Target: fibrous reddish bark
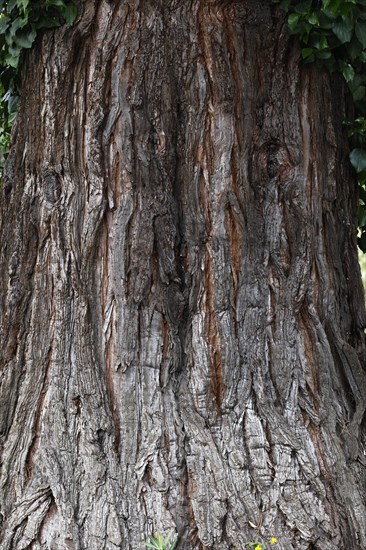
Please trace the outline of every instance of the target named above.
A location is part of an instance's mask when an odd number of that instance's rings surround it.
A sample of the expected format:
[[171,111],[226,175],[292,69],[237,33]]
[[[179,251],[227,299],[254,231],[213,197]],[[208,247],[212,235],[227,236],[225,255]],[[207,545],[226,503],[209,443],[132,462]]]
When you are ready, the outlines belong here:
[[25,62],[22,100],[2,190],[1,209],[0,321],[1,351],[1,549],[140,549],[148,532],[174,530],[179,538],[177,549],[242,549],[246,541],[277,536],[279,550],[366,548],[365,515],[366,458],[364,309],[356,246],[357,191],[348,163],[342,123],[347,114],[345,93],[339,79],[300,64],[299,47],[287,34],[283,14],[268,1],[104,0],[85,2],[75,26],[45,33]]

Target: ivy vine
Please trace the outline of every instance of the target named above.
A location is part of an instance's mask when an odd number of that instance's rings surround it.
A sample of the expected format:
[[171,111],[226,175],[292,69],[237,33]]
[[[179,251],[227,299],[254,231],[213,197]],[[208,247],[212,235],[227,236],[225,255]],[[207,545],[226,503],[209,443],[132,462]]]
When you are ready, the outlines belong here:
[[357,173],[358,178],[360,203],[359,208],[359,235],[358,244],[362,251],[366,253],[366,0],[272,0],[287,12],[288,26],[291,33],[298,35],[303,45],[302,52],[302,57],[305,63],[314,63],[320,67],[325,67],[331,72],[340,72],[347,83],[353,99],[356,120],[344,121],[348,135],[354,148],[350,154],[350,160]]
[[77,16],[77,8],[73,3],[67,0],[0,0],[0,95],[1,99],[0,108],[0,170],[2,170],[8,151],[11,127],[15,117],[19,98],[19,69],[25,50],[31,48],[39,31],[45,29],[55,28],[65,23],[72,24]]

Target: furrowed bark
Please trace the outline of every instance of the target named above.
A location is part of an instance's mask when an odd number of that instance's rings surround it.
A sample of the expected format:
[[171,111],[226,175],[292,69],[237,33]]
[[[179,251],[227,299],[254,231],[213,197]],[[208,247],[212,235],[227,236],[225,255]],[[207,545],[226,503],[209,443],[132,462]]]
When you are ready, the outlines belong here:
[[347,115],[347,98],[340,79],[300,64],[299,48],[286,31],[284,16],[268,2],[225,2],[161,0],[100,1],[86,2],[75,26],[45,33],[27,59],[23,73],[23,94],[2,190],[1,209],[0,319],[1,373],[1,549],[140,549],[149,532],[173,530],[179,537],[177,549],[242,549],[246,541],[277,536],[279,549],[365,549],[366,426],[365,421],[365,310],[356,250],[357,188],[350,170],[342,122]]

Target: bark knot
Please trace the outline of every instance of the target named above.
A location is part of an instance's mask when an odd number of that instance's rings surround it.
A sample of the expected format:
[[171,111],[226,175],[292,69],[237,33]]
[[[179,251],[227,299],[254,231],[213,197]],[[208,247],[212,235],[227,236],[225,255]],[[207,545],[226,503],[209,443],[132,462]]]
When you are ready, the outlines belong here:
[[57,202],[60,197],[61,193],[61,182],[60,175],[56,171],[52,170],[45,170],[41,176],[41,183],[44,197],[47,202],[53,205]]

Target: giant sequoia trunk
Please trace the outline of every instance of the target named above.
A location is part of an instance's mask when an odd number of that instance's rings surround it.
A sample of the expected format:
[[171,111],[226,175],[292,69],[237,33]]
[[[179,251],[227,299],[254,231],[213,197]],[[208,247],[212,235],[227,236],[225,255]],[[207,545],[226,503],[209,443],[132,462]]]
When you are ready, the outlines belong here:
[[179,549],[243,549],[245,541],[277,536],[279,549],[365,550],[366,431],[365,412],[365,316],[356,248],[357,189],[350,171],[342,128],[347,97],[338,78],[301,65],[298,45],[287,34],[283,14],[268,1],[242,0],[217,3],[206,0],[87,0],[75,26],[45,33],[27,59],[23,71],[23,95],[1,197],[1,398],[1,549],[63,550],[142,549],[148,532],[175,530]]

